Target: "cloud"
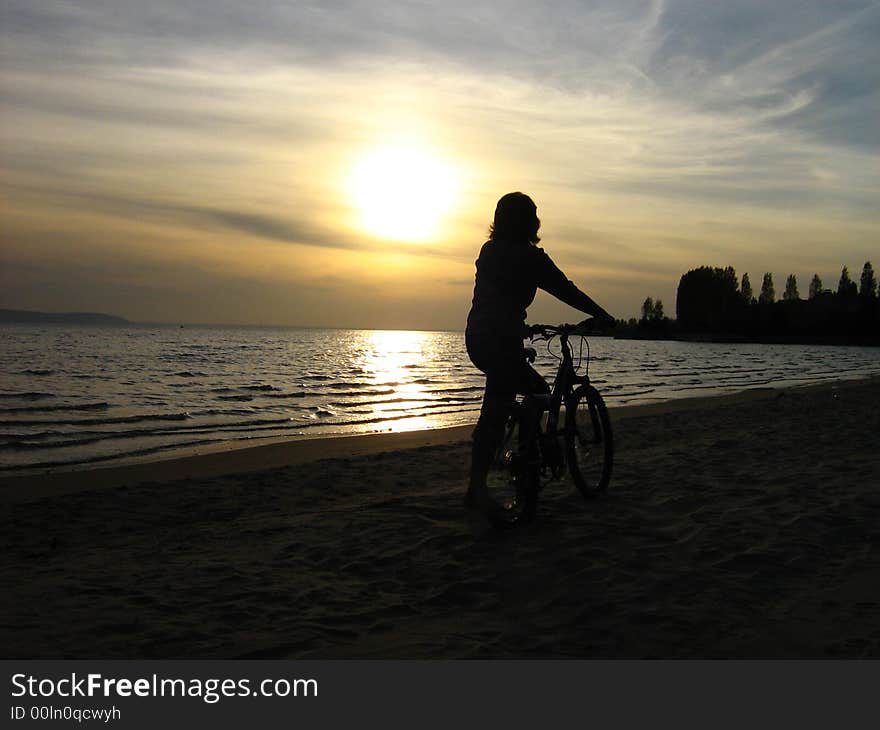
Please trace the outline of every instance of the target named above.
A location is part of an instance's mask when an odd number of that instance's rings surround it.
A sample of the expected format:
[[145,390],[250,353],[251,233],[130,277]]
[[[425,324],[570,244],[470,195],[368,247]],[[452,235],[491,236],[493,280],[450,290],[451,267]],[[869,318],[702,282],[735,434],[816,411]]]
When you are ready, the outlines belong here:
[[[431,258],[438,281],[456,281],[471,265],[496,198],[508,189],[522,188],[536,195],[546,225],[548,250],[583,272],[631,272],[633,303],[645,298],[636,282],[700,262],[701,219],[720,222],[703,250],[731,262],[752,255],[763,230],[790,240],[808,237],[824,221],[859,259],[876,238],[880,153],[880,4],[876,2],[653,0],[445,2],[379,0],[248,4],[230,0],[82,0],[6,0],[0,7],[0,183],[7,205],[36,220],[83,210],[122,221],[130,217],[185,236],[206,233],[238,241],[244,251],[253,242],[300,244],[316,249],[378,253],[387,245],[357,232],[339,178],[361,147],[411,131],[457,156],[463,170],[463,198],[447,233],[425,247],[404,249],[408,259]],[[76,241],[88,242],[88,231],[78,231]]]
[[23,188],[12,185],[7,187],[34,202],[50,205],[54,209],[86,210],[119,218],[152,221],[178,229],[190,227],[215,229],[247,234],[251,238],[330,249],[365,250],[364,244],[340,238],[331,232],[318,230],[313,225],[287,217],[269,215],[241,210],[182,205],[172,202],[94,192],[89,193],[58,189],[52,190]]
[[[880,30],[880,6],[875,2],[774,4],[741,2],[712,5],[708,10],[704,3],[675,3],[665,16],[666,38],[655,59],[661,79],[672,88],[686,86],[706,108],[765,120],[780,128],[806,130],[818,140],[834,145],[879,147],[880,132],[866,124],[865,111],[878,108],[880,74],[877,35]],[[677,60],[685,58],[699,61],[686,74],[676,67]]]

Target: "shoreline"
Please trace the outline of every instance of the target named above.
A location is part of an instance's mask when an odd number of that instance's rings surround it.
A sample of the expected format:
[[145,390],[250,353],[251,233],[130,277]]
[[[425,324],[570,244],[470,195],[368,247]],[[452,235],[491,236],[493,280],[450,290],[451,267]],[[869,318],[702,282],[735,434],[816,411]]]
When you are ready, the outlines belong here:
[[614,340],[665,341],[692,343],[724,344],[789,345],[803,345],[825,347],[861,347],[874,348],[880,346],[880,338],[876,335],[798,335],[772,334],[757,336],[749,336],[720,333],[712,333],[684,332],[665,335],[655,332],[646,332],[632,331],[614,335]]
[[[207,479],[237,474],[248,474],[327,459],[341,459],[459,443],[469,441],[474,423],[465,425],[399,432],[325,436],[293,439],[274,436],[259,444],[239,440],[211,446],[175,449],[156,458],[148,457],[120,464],[58,468],[43,472],[0,477],[0,503],[22,502],[85,491],[109,489],[146,483],[167,483],[183,479]],[[780,393],[832,388],[845,388],[880,380],[880,375],[865,378],[828,381],[820,383],[779,387],[768,386],[756,387],[734,392],[667,400],[651,403],[608,407],[613,422],[633,418],[655,416],[778,397]]]

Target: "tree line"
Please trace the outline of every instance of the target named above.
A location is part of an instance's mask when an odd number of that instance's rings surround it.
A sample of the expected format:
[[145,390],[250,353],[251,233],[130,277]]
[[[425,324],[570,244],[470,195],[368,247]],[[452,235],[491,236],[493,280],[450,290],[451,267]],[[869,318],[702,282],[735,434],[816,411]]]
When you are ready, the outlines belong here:
[[748,272],[738,279],[735,269],[703,266],[683,274],[678,285],[674,322],[666,316],[662,301],[648,297],[643,304],[640,318],[623,324],[623,334],[650,336],[716,336],[756,339],[772,337],[810,339],[828,338],[875,341],[880,337],[880,302],[877,279],[870,262],[865,262],[858,284],[854,281],[844,265],[835,290],[826,288],[819,274],[814,274],[809,284],[807,298],[802,298],[795,274],[788,275],[781,298],[777,298],[773,273],[763,273],[760,289],[756,297]]

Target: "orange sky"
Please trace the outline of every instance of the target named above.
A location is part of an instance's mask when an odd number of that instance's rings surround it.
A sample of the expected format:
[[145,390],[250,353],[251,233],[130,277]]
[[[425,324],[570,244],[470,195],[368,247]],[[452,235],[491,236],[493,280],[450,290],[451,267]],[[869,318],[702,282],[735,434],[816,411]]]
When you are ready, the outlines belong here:
[[[634,316],[645,296],[663,299],[671,314],[679,275],[698,265],[732,266],[758,283],[764,271],[774,271],[778,285],[795,272],[804,292],[814,271],[833,287],[844,263],[855,273],[878,252],[878,132],[866,119],[878,119],[876,32],[880,11],[868,2],[839,11],[817,2],[807,14],[734,2],[696,16],[686,3],[487,4],[354,3],[335,10],[281,3],[251,15],[234,3],[189,4],[120,2],[114,14],[100,13],[100,2],[5,2],[0,25],[0,177],[2,212],[0,307],[104,311],[137,320],[387,328],[461,329],[469,306],[475,258],[499,195],[521,189],[537,200],[545,249],[572,279],[618,317]],[[540,295],[532,319],[571,319],[576,314]],[[387,148],[409,151],[406,165]],[[379,215],[364,220],[363,200]]]

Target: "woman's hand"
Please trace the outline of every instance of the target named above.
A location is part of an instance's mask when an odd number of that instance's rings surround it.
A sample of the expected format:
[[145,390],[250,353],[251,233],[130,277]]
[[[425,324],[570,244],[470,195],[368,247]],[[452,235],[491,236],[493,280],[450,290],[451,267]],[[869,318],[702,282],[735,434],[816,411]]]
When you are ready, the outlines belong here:
[[594,314],[595,324],[598,328],[603,329],[612,328],[616,326],[616,319],[606,311],[600,307],[599,307],[597,312]]

